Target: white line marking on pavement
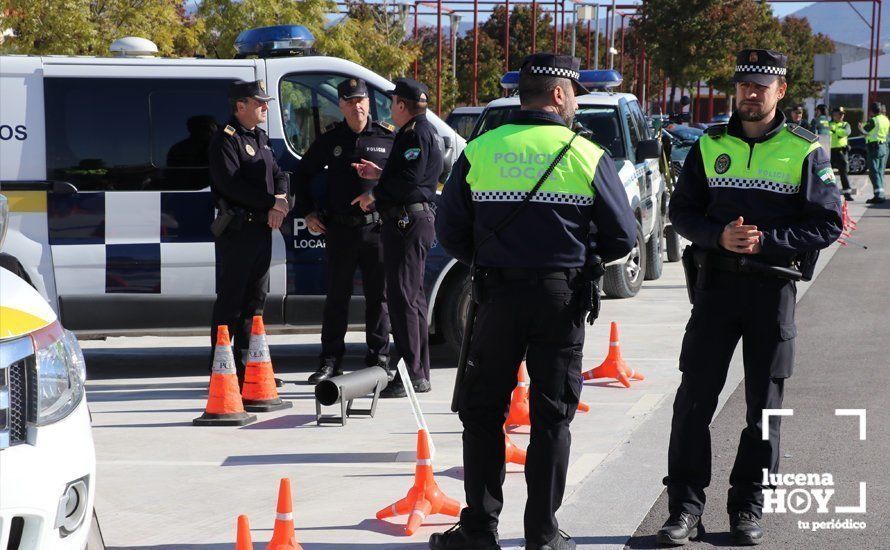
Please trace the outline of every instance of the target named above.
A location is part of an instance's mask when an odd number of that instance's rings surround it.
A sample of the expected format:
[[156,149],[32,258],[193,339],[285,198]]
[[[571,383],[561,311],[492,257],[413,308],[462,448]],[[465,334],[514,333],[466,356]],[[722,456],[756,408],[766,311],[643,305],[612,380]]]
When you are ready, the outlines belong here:
[[[165,461],[133,460],[113,460],[109,461],[97,461],[98,466],[112,466],[129,467],[133,466],[154,467],[224,467],[223,461]],[[289,467],[310,466],[314,468],[325,467],[354,469],[360,466],[361,468],[390,469],[407,469],[406,464],[401,462],[375,463],[365,462],[357,463],[289,463],[285,464],[279,463],[234,465],[238,466],[249,466],[253,467],[270,466],[280,467],[285,465]],[[412,455],[410,469],[414,469],[414,451]]]
[[566,484],[568,486],[580,484],[587,476],[591,472],[599,465],[606,456],[606,453],[585,453],[571,465],[567,473]]
[[835,416],[859,416],[859,440],[866,441],[866,409],[835,409]]
[[625,414],[629,416],[634,416],[643,414],[647,414],[650,412],[659,404],[666,394],[662,393],[647,393],[640,398]]

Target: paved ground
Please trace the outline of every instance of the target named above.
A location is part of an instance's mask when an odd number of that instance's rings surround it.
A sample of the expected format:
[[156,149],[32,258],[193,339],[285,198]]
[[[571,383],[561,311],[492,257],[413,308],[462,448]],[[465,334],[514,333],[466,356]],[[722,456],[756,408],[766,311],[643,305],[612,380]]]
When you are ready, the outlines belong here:
[[[236,515],[249,514],[255,543],[259,548],[270,538],[278,479],[286,475],[293,480],[297,536],[307,549],[424,548],[428,534],[451,524],[452,518],[435,515],[413,538],[403,535],[404,518],[387,521],[374,520],[375,511],[404,496],[412,481],[416,427],[406,401],[381,401],[376,418],[352,418],[345,427],[316,427],[311,387],[302,383],[315,366],[317,336],[270,336],[277,373],[289,383],[281,395],[294,403],[294,409],[261,415],[258,423],[241,428],[194,428],[189,422],[201,413],[206,395],[205,338],[119,338],[85,343],[90,380],[88,386],[99,465],[97,508],[107,544],[112,548],[231,549]],[[584,367],[595,367],[607,353],[609,320],[620,321],[622,350],[629,364],[647,376],[628,390],[614,383],[587,382],[582,397],[593,409],[576,417],[567,498],[559,517],[563,527],[574,535],[582,548],[622,547],[639,526],[644,542],[648,524],[639,525],[662,491],[671,400],[680,376],[675,364],[689,308],[679,264],[667,264],[663,278],[648,283],[634,300],[606,300],[599,324],[588,330]],[[433,392],[420,397],[438,451],[433,463],[441,489],[455,498],[462,499],[459,421],[449,410],[454,358],[443,349],[434,350]],[[500,529],[506,547],[521,545],[525,483],[520,468],[510,465],[505,488],[507,502]],[[820,335],[818,357],[838,362],[837,344],[865,334],[855,321],[815,330],[801,311],[801,343],[808,335]],[[852,272],[848,291],[867,301],[866,288],[884,290],[877,280],[884,271],[869,260],[881,256],[850,247],[841,253],[852,258],[866,257],[862,268],[874,282],[865,287],[862,272]],[[351,334],[348,352],[351,365],[359,367],[363,353],[359,334]],[[737,361],[732,367],[723,398],[729,398],[742,376]],[[803,404],[794,403],[794,387],[787,403],[803,411],[823,389],[813,388],[812,394],[800,393]],[[869,356],[860,349],[845,367],[848,373]],[[794,381],[804,382],[805,358],[802,351]],[[527,432],[510,435],[519,446],[527,444]],[[858,308],[864,315],[877,314],[878,303],[867,302],[872,309]],[[712,510],[718,510],[717,494],[725,490],[715,485]],[[887,224],[878,218],[862,225],[875,224],[877,232]],[[837,424],[845,429],[854,419],[845,419]],[[821,298],[818,307],[835,310]],[[864,210],[858,201],[853,215]],[[823,266],[837,247],[823,257]],[[873,472],[879,455],[869,463]],[[810,455],[802,448],[793,455]],[[836,405],[854,408],[855,402]],[[737,435],[727,432],[727,443]],[[870,494],[881,489],[877,481]]]

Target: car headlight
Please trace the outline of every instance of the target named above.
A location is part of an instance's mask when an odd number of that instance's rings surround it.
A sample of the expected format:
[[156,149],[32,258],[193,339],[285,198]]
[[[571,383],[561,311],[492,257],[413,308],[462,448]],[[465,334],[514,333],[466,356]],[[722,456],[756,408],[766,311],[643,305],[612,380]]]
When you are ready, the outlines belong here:
[[0,249],[2,249],[3,244],[7,232],[9,216],[9,210],[7,198],[4,195],[0,194]]
[[78,342],[73,333],[62,328],[57,321],[32,334],[36,357],[38,388],[37,426],[41,426],[57,422],[71,413],[79,404],[83,397],[86,375],[84,358]]

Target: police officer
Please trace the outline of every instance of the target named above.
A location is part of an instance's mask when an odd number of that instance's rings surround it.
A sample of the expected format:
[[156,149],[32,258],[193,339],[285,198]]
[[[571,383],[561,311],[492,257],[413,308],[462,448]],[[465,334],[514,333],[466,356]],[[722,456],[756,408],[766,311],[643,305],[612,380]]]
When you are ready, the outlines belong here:
[[[389,310],[394,342],[399,355],[404,359],[414,390],[421,393],[431,391],[428,340],[427,302],[424,287],[425,260],[434,238],[434,215],[430,205],[435,195],[439,176],[443,170],[443,147],[441,138],[426,116],[429,94],[427,86],[411,79],[397,79],[393,90],[392,119],[400,127],[389,160],[383,169],[371,160],[364,158],[354,166],[361,177],[367,179],[380,178],[377,187],[353,201],[368,212],[374,205],[383,218],[382,238]],[[381,397],[404,397],[406,393],[402,379],[397,376],[382,393]]]
[[213,307],[211,343],[213,347],[218,326],[226,324],[233,339],[234,354],[239,381],[243,380],[253,315],[262,314],[267,291],[272,245],[272,231],[279,228],[289,210],[287,176],[277,164],[266,133],[258,125],[266,122],[269,102],[274,99],[267,94],[262,80],[250,82],[236,82],[230,86],[228,95],[233,115],[227,125],[214,134],[209,144],[209,165],[212,193],[219,215],[214,223],[217,276],[216,286],[217,298]]
[[810,131],[819,135],[829,135],[829,122],[830,122],[826,105],[820,104],[815,107],[815,115],[810,124]]
[[[352,165],[364,158],[383,167],[392,149],[395,128],[387,122],[371,121],[367,86],[363,80],[351,78],[342,81],[337,87],[340,108],[345,120],[333,124],[313,142],[303,157],[295,176],[297,207],[311,231],[325,234],[328,265],[328,289],[324,310],[320,367],[308,380],[315,384],[342,373],[341,364],[345,348],[344,341],[348,320],[348,310],[356,267],[360,268],[365,299],[366,365],[387,368],[390,329],[385,300],[385,283],[380,235],[380,220],[377,211],[363,212],[360,207],[352,203],[355,198],[371,189],[377,181],[360,179]],[[320,208],[312,194],[312,181],[326,166],[328,170],[325,205]]]
[[793,106],[789,112],[789,124],[796,124],[805,128],[806,129],[810,129],[807,124],[803,119],[804,111],[804,107],[801,103]]
[[886,168],[888,155],[888,137],[890,137],[890,120],[885,114],[885,106],[876,102],[869,105],[869,120],[865,125],[859,124],[859,130],[866,134],[866,139],[868,170],[869,177],[873,187],[874,197],[865,201],[869,204],[879,204],[885,202],[885,196],[883,184],[884,174]]
[[[602,148],[569,130],[577,106],[574,94],[587,92],[579,83],[579,58],[538,52],[525,58],[520,71],[519,90],[522,109],[504,124],[469,142],[446,184],[438,207],[437,236],[444,248],[463,263],[474,264],[482,287],[466,373],[459,391],[459,411],[463,426],[466,503],[458,525],[429,539],[432,550],[497,549],[497,520],[503,504],[502,484],[505,476],[503,428],[520,361],[525,357],[531,379],[530,409],[532,432],[525,468],[528,492],[525,514],[525,548],[532,550],[575,548],[575,542],[560,535],[555,515],[562,502],[570,448],[569,425],[579,404],[585,307],[593,296],[586,269],[595,270],[603,263],[625,256],[635,243],[636,223],[612,160]],[[521,203],[569,142],[570,147],[528,203]]]
[[727,124],[713,127],[691,149],[670,202],[671,219],[679,233],[692,242],[698,274],[693,286],[693,307],[679,359],[682,378],[674,403],[666,482],[670,516],[656,537],[661,544],[678,545],[702,535],[701,517],[705,504],[705,489],[711,482],[710,425],[737,341],[743,340],[747,418],[730,478],[728,501],[732,541],[743,545],[758,544],[764,536],[759,524],[763,504],[762,469],[776,473],[779,461],[779,416],[769,418],[769,441],[762,441],[762,410],[781,408],[785,381],[792,373],[795,327],[794,314],[796,290],[791,263],[802,253],[812,254],[837,240],[842,230],[840,198],[827,155],[814,134],[798,126],[785,124],[785,116],[775,107],[786,91],[787,56],[770,50],[742,50],[738,55],[735,73],[737,110]]
[[834,107],[831,113],[832,119],[829,124],[829,128],[831,140],[830,146],[832,167],[837,170],[841,181],[844,196],[847,201],[853,201],[848,173],[848,137],[852,131],[850,124],[844,120],[845,113],[842,107]]

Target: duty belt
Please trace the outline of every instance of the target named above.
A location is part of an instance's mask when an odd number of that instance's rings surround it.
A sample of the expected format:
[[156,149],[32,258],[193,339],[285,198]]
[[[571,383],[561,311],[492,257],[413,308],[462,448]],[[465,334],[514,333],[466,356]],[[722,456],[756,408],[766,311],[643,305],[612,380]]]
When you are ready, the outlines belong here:
[[495,282],[506,282],[552,280],[572,281],[580,272],[580,268],[549,269],[517,268],[482,268],[486,279]]
[[258,224],[268,224],[268,213],[260,213],[242,209],[236,207],[235,211],[237,217],[241,218],[244,222]]
[[355,227],[368,225],[376,223],[380,220],[380,214],[377,212],[371,212],[371,213],[360,215],[349,215],[331,214],[326,216],[327,219],[333,222],[350,227]]
[[715,269],[721,271],[757,274],[798,281],[802,278],[801,272],[791,267],[790,260],[788,266],[780,266],[757,261],[742,255],[732,257],[700,250],[694,252],[696,263],[701,267]]
[[428,202],[419,202],[417,203],[413,203],[391,207],[381,212],[383,219],[386,220],[396,218],[400,218],[410,212],[429,211],[431,210],[430,206]]

